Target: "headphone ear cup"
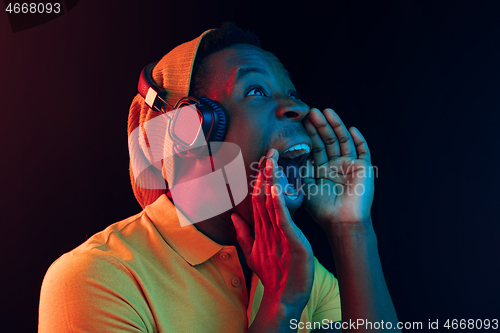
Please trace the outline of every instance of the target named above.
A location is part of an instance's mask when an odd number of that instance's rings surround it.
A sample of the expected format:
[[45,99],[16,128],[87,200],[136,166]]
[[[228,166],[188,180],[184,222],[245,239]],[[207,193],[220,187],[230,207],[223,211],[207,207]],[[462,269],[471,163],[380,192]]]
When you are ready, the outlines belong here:
[[207,141],[218,141],[220,142],[224,140],[226,134],[227,128],[227,121],[225,113],[221,106],[216,102],[208,98],[204,97],[195,97],[199,100],[209,109],[212,111],[214,119],[213,127],[213,131],[211,133],[210,138],[207,138]]

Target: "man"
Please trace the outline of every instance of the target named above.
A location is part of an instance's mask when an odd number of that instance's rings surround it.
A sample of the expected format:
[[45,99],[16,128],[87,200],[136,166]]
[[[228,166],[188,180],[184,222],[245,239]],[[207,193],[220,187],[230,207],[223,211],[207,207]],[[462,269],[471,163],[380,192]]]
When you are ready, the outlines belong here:
[[[197,223],[181,226],[201,204],[201,200],[177,200],[174,189],[211,173],[206,166],[211,157],[200,158],[194,150],[176,151],[174,173],[163,160],[160,164],[152,160],[149,150],[154,144],[148,126],[159,114],[148,106],[142,96],[137,95],[131,105],[129,117],[129,147],[131,159],[131,179],[135,195],[144,209],[142,213],[112,225],[56,261],[47,272],[41,290],[39,332],[243,332],[301,332],[334,330],[341,327],[346,331],[369,331],[374,326],[333,325],[342,319],[345,324],[359,319],[373,323],[390,322],[395,327],[397,319],[383,276],[370,216],[373,193],[373,176],[370,172],[370,151],[360,132],[356,128],[347,129],[336,113],[329,109],[320,112],[301,101],[288,73],[274,55],[261,49],[257,38],[231,25],[224,25],[174,49],[155,65],[152,75],[156,83],[167,91],[167,102],[171,104],[188,95],[207,97],[219,104],[229,120],[224,142],[235,144],[240,148],[250,194],[233,208]],[[302,204],[325,231],[331,244],[337,268],[338,280],[315,260],[309,243],[291,219]],[[316,172],[307,174],[302,185],[300,177],[289,175],[304,165],[311,150]],[[150,167],[137,174],[136,158],[143,158]],[[207,198],[220,195],[213,187],[199,188]],[[144,136],[134,137],[135,129],[145,132]],[[342,315],[341,319],[339,289],[342,296]],[[150,186],[165,182],[166,186]]]

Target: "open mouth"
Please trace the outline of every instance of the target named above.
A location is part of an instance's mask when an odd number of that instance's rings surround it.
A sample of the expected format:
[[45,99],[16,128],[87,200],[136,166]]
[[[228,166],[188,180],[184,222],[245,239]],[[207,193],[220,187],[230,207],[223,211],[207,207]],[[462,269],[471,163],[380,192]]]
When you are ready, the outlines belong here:
[[297,200],[301,194],[300,191],[302,187],[301,174],[301,167],[304,166],[311,149],[307,144],[298,144],[289,148],[279,155],[278,164],[284,174],[279,176],[280,183],[283,189],[283,193],[291,200]]

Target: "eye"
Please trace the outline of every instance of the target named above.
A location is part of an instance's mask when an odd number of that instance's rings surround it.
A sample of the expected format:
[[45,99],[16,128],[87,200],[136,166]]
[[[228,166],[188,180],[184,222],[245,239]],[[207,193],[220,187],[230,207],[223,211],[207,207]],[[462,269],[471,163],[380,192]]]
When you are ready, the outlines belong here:
[[295,91],[291,91],[289,94],[289,96],[297,100],[300,100],[301,98],[299,92]]
[[249,96],[267,96],[263,88],[261,87],[251,87],[248,91],[246,95]]

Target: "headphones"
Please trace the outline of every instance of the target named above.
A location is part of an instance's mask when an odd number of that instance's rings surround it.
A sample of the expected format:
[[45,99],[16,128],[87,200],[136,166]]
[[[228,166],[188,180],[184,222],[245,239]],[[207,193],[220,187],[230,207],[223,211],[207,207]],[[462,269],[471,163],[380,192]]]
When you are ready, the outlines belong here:
[[[157,63],[156,62],[146,66],[141,73],[138,84],[138,92],[145,100],[145,102],[152,110],[166,114],[171,120],[168,130],[171,137],[175,144],[184,149],[188,149],[194,146],[202,130],[206,142],[219,141],[223,141],[226,134],[227,126],[227,122],[225,114],[221,106],[211,99],[204,97],[186,97],[182,98],[173,106],[166,101],[167,92],[156,84],[152,78],[152,71]],[[167,112],[166,109],[167,105],[172,109]],[[197,113],[198,119],[195,118]]]

